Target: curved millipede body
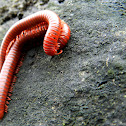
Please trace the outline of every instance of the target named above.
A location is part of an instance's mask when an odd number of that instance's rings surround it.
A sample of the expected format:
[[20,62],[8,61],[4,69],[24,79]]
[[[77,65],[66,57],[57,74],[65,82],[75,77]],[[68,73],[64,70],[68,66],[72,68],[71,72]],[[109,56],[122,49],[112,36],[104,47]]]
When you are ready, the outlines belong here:
[[16,76],[14,76],[15,71],[19,71],[19,68],[16,69],[18,63],[20,59],[21,52],[23,48],[23,45],[28,42],[28,44],[30,44],[29,40],[32,39],[37,38],[44,37],[43,44],[43,48],[46,54],[52,56],[62,53],[62,49],[66,44],[69,39],[70,35],[70,29],[68,25],[63,21],[53,12],[48,10],[43,10],[45,11],[40,11],[25,18],[21,20],[16,23],[9,29],[4,38],[1,45],[0,54],[0,119],[2,119],[4,115],[4,112],[7,112],[7,108],[8,100],[10,99],[9,96],[11,96],[13,83],[16,81]]

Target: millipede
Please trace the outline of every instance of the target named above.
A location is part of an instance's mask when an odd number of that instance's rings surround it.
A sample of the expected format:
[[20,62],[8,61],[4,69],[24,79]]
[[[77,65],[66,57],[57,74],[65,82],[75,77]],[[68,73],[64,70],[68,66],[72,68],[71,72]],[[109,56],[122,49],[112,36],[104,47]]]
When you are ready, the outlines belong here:
[[1,45],[0,52],[0,119],[4,118],[4,113],[7,113],[9,101],[12,94],[13,87],[16,81],[16,78],[15,73],[17,74],[22,63],[24,57],[23,56],[22,51],[24,47],[24,44],[28,43],[29,44],[33,44],[29,42],[31,41],[29,40],[36,38],[44,38],[43,41],[43,46],[44,52],[48,55],[52,56],[61,54],[63,52],[62,49],[67,43],[70,37],[70,29],[68,25],[62,20],[61,20],[57,14],[49,10],[44,10],[35,13],[25,18],[20,20],[13,25],[11,27],[7,32],[4,37]]

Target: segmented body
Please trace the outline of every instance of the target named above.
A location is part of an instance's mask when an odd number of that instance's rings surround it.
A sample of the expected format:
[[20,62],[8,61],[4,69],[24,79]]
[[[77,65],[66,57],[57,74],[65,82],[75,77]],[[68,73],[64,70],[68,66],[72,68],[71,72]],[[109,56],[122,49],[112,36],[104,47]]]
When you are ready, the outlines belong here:
[[44,35],[43,47],[46,54],[52,56],[62,53],[62,50],[61,50],[66,44],[69,39],[70,35],[70,30],[68,25],[64,22],[53,12],[48,10],[44,10],[36,13],[23,19],[19,21],[10,28],[6,34],[4,38],[1,46],[0,55],[0,119],[2,119],[4,115],[4,112],[7,112],[7,106],[6,104],[8,103],[7,99],[9,99],[10,93],[11,91],[12,93],[12,83],[16,81],[16,77],[14,76],[13,75],[16,69],[16,67],[20,58],[22,48],[25,43],[29,41],[28,40],[38,37],[43,37]]

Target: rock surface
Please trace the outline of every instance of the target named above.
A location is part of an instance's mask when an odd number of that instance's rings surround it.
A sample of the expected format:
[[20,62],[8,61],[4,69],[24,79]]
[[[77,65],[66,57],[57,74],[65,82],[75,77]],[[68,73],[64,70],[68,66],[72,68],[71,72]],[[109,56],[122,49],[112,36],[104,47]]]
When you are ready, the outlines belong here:
[[8,112],[0,123],[1,126],[85,126],[125,126],[126,124],[126,53],[126,2],[122,0],[108,1],[104,2],[100,0],[49,0],[21,0],[9,1],[1,0],[1,9],[0,16],[1,23],[0,30],[0,39],[1,41],[9,27],[21,18],[43,9],[48,9],[57,13],[60,17],[62,19],[68,23],[71,29],[71,37],[62,54],[58,56],[50,57],[45,54],[41,46],[30,50],[27,54],[19,73],[17,76],[18,78],[14,88],[9,107]]

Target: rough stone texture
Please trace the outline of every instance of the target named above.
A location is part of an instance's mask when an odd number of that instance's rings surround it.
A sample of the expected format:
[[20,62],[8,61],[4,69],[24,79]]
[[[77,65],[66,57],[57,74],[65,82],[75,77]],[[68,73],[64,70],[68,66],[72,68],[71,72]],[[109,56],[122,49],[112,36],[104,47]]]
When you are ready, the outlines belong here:
[[[12,0],[8,4],[3,0],[5,2],[1,8],[6,8],[1,11],[1,19],[3,19],[2,25],[0,27],[0,37],[1,41],[9,27],[19,19],[18,15],[21,11],[23,17],[38,11],[39,10],[48,9],[57,13],[60,17],[68,23],[71,29],[71,39],[61,55],[52,57],[46,55],[43,51],[42,46],[33,49],[28,52],[18,75],[18,78],[14,88],[9,107],[9,111],[0,123],[3,126],[85,126],[126,126],[126,60],[126,2],[122,0],[108,1],[104,2],[100,0],[50,0],[49,2],[45,0],[30,0],[32,3],[27,4],[27,8],[20,10],[19,8],[24,6],[24,3],[17,0],[13,4],[18,7],[12,6]],[[16,16],[12,17],[6,21],[4,20],[5,16],[9,15],[10,10],[15,10]]]

